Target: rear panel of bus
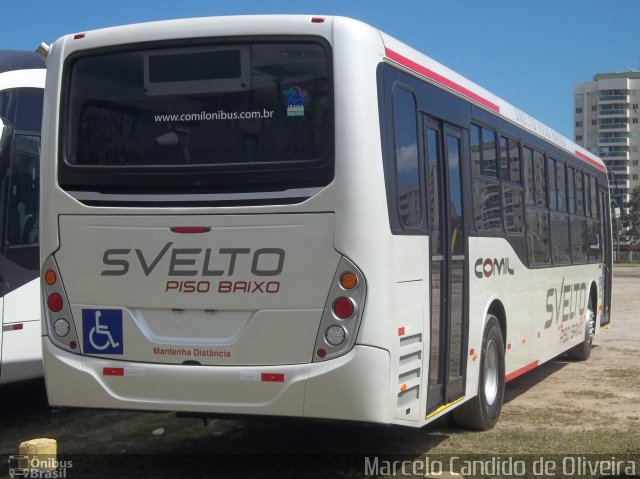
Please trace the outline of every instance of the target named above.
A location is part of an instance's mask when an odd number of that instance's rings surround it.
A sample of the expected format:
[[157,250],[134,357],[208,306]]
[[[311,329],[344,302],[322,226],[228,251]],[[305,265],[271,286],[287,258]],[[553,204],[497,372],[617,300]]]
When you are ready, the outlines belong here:
[[[58,405],[193,411],[207,413],[254,413],[387,421],[389,352],[360,338],[369,284],[361,262],[374,261],[367,247],[354,248],[365,220],[374,228],[388,225],[386,217],[353,202],[367,185],[339,179],[352,172],[340,160],[353,142],[342,126],[368,110],[355,108],[340,116],[335,104],[344,104],[348,81],[335,88],[335,65],[348,62],[352,54],[334,52],[333,41],[346,45],[350,33],[337,40],[331,22],[297,18],[274,22],[211,19],[178,23],[189,30],[188,38],[170,39],[176,29],[155,25],[94,32],[64,38],[54,44],[49,62],[51,75],[45,134],[45,154],[52,159],[44,187],[46,239],[42,255],[46,372],[50,403]],[[379,146],[364,146],[369,131],[362,129],[357,156],[376,165],[367,181],[383,185]],[[366,63],[373,101],[367,103],[372,131],[379,136],[375,76],[379,53],[372,52]],[[337,213],[343,209],[366,212],[354,221]],[[357,25],[369,42],[376,31]]]

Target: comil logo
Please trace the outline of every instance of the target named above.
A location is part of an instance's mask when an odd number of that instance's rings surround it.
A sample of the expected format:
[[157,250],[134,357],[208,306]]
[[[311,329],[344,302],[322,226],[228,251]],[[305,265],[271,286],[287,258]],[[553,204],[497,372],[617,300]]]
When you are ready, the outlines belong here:
[[514,275],[514,269],[510,267],[509,258],[494,259],[488,258],[480,258],[476,260],[474,269],[476,277],[480,279],[484,277],[488,278],[493,276],[510,275]]

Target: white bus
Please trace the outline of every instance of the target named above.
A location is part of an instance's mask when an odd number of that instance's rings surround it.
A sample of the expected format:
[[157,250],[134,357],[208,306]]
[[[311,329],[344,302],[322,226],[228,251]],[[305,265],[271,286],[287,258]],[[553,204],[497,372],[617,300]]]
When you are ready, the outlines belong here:
[[0,331],[0,384],[39,377],[43,375],[41,345],[38,233],[39,201],[39,167],[40,135],[45,77],[44,61],[33,52],[9,50],[0,50],[0,312],[2,327]]
[[49,57],[43,129],[43,228],[42,255],[45,377],[51,405],[173,411],[197,414],[256,414],[338,419],[421,426],[452,409],[461,425],[484,430],[496,423],[501,407],[505,382],[568,350],[574,357],[588,358],[596,326],[608,322],[611,261],[607,171],[600,159],[463,77],[370,26],[343,17],[268,16],[189,19],[117,27],[65,36],[54,43]]

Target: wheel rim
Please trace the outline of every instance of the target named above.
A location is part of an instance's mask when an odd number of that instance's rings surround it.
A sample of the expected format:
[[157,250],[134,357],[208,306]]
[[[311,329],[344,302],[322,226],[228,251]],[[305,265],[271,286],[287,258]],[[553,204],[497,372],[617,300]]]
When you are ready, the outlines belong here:
[[587,312],[588,317],[587,332],[587,343],[591,346],[595,332],[595,313],[591,299],[588,303]]
[[497,347],[494,341],[490,340],[487,344],[485,353],[484,370],[484,390],[486,401],[489,406],[493,405],[498,395],[498,356]]

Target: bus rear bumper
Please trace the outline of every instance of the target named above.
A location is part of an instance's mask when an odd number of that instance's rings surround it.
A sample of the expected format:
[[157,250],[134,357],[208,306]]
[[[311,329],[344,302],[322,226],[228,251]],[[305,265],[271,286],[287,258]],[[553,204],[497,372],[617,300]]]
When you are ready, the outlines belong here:
[[197,413],[289,416],[352,420],[384,423],[388,421],[389,354],[385,350],[359,345],[343,357],[321,363],[277,366],[199,366],[138,363],[82,356],[61,350],[44,337],[43,342],[44,367],[49,403],[54,406],[90,407],[113,409],[172,411]]

